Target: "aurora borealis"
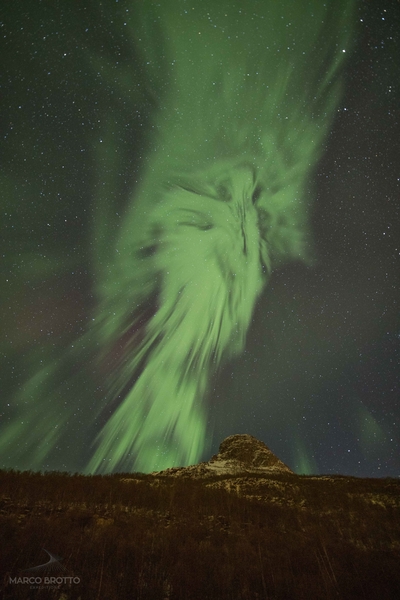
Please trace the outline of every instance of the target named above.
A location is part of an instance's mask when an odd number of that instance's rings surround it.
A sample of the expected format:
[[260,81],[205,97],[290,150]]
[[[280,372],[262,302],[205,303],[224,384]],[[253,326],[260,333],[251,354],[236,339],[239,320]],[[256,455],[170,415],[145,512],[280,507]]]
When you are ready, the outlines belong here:
[[[349,2],[338,2],[332,12],[319,2],[273,4],[268,2],[232,3],[180,2],[140,6],[126,2],[73,7],[65,2],[52,9],[41,5],[37,15],[16,15],[11,7],[6,15],[8,92],[7,132],[2,149],[4,204],[7,221],[5,261],[7,284],[2,292],[5,319],[1,454],[4,467],[81,470],[151,470],[196,461],[209,454],[226,434],[248,432],[264,441],[297,472],[344,472],[354,474],[397,474],[398,424],[398,311],[395,306],[398,289],[398,221],[398,158],[374,160],[383,149],[375,107],[383,105],[389,145],[395,123],[396,67],[385,57],[386,70],[363,63],[367,46],[373,55],[374,38],[399,16],[394,10],[381,18],[361,3],[352,22]],[[351,56],[344,67],[344,92],[339,74],[346,52]]]

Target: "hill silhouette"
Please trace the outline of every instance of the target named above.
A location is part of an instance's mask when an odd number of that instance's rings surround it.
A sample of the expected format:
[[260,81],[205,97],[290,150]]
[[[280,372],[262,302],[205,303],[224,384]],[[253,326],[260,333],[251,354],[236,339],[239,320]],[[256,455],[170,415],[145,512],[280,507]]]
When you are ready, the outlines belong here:
[[[146,599],[151,600],[262,600],[359,599],[378,600],[400,598],[400,482],[396,479],[363,479],[339,476],[300,476],[293,473],[261,442],[249,435],[227,437],[221,445],[219,453],[207,463],[153,474],[128,473],[103,476],[84,476],[79,474],[0,471],[0,497],[1,597],[5,599],[110,600]],[[53,589],[48,584],[33,590],[28,583],[17,583],[23,572],[43,564],[48,558],[43,549],[59,558],[69,578],[60,578]]]

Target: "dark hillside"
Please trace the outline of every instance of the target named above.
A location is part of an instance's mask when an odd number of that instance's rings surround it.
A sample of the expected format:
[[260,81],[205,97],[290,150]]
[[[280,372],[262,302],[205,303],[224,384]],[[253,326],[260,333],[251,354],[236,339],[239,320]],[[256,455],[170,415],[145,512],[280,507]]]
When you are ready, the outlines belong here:
[[[267,475],[223,475],[207,478],[133,474],[91,477],[61,473],[42,473],[2,471],[0,475],[0,545],[2,574],[1,592],[4,599],[43,599],[72,600],[207,599],[211,600],[357,598],[382,600],[400,598],[400,481],[392,479],[362,479],[343,477],[313,477],[282,473]],[[25,571],[50,560],[43,549],[62,557],[57,574],[48,570]],[[23,577],[40,579],[40,585],[23,583]],[[56,577],[53,586],[43,585],[45,577]]]

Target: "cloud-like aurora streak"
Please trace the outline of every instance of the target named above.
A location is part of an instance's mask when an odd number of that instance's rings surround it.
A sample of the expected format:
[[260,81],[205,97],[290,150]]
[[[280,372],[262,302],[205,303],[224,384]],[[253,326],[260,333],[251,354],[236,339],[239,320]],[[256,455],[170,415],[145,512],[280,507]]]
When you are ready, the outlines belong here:
[[[350,42],[352,2],[279,2],[251,0],[245,2],[175,1],[133,3],[128,27],[139,58],[129,74],[101,57],[102,75],[123,95],[136,86],[138,104],[151,97],[155,106],[149,126],[148,150],[120,229],[114,233],[114,247],[94,245],[94,268],[97,305],[90,333],[83,335],[77,346],[99,348],[98,365],[109,363],[116,347],[120,348],[105,383],[108,406],[99,406],[99,413],[109,415],[96,439],[87,471],[137,470],[150,471],[197,461],[205,449],[207,437],[207,398],[210,382],[221,363],[242,352],[254,308],[273,268],[286,260],[311,260],[308,224],[310,174],[317,161],[341,92],[340,69]],[[68,427],[68,413],[61,422],[53,407],[46,420],[59,419],[31,454],[31,466],[39,467]],[[99,199],[93,237],[100,240],[99,229],[106,227],[107,198]],[[26,427],[11,426],[12,442],[27,434]],[[35,389],[45,386],[43,373],[35,376]],[[112,143],[111,136],[104,135],[104,144]]]

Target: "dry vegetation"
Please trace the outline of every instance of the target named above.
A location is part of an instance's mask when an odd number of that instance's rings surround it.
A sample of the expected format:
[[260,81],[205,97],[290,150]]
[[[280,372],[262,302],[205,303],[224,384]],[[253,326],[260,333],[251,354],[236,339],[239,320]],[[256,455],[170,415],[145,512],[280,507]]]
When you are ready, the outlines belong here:
[[[224,476],[205,481],[200,480],[135,474],[90,477],[70,474],[2,471],[0,475],[0,551],[2,571],[1,590],[3,599],[115,600],[163,600],[338,599],[360,598],[381,600],[400,598],[400,481],[392,479],[373,480],[342,477],[305,477],[288,474],[268,476]],[[22,570],[48,561],[43,549],[61,555],[68,575],[79,577],[80,584],[63,584],[56,589],[31,589],[29,584],[10,583],[10,578],[21,576]]]

